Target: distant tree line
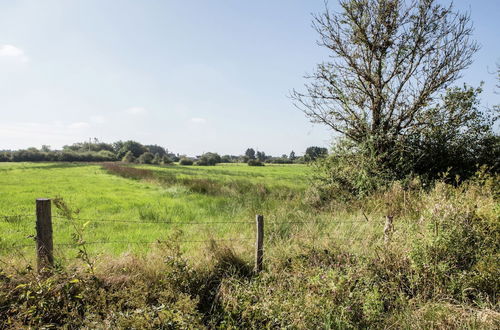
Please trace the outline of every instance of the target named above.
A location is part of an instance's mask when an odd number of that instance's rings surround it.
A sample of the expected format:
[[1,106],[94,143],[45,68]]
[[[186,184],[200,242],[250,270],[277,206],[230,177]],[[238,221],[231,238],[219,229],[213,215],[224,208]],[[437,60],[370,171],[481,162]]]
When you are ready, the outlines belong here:
[[179,160],[179,156],[173,153],[169,152],[163,147],[155,145],[144,145],[135,141],[119,141],[112,143],[107,143],[94,139],[93,141],[81,142],[63,146],[62,150],[52,150],[48,145],[43,145],[41,149],[33,148],[12,151],[8,150],[0,151],[0,162],[47,161],[89,162],[120,161],[144,163],[153,163],[158,164],[175,162]]
[[207,152],[195,157],[190,157],[173,153],[158,145],[145,145],[132,140],[107,143],[95,139],[93,140],[66,145],[60,150],[52,150],[50,146],[44,145],[39,149],[33,147],[20,150],[6,150],[0,151],[0,162],[21,162],[56,161],[79,162],[96,162],[119,161],[130,163],[165,165],[177,162],[181,165],[188,165],[211,166],[221,163],[246,163],[251,166],[261,166],[265,164],[290,164],[311,162],[328,154],[326,148],[314,146],[307,148],[303,156],[297,156],[294,151],[277,157],[268,155],[263,151],[256,151],[252,148],[247,148],[243,155],[220,155],[215,152]]

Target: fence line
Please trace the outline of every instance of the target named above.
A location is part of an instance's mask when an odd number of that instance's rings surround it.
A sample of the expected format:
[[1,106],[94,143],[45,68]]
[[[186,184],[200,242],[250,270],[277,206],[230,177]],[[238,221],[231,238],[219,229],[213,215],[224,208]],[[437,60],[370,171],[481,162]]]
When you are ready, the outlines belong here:
[[[125,223],[148,224],[161,224],[184,225],[199,225],[222,224],[253,224],[252,222],[246,221],[225,221],[203,222],[184,222],[162,221],[152,221],[132,220],[110,219],[107,220],[103,219],[97,219],[79,218],[75,218],[72,220],[89,221],[95,222],[114,223]],[[60,219],[64,219],[70,221],[69,219],[62,217],[57,216],[52,218]]]
[[75,243],[57,243],[53,246],[74,246],[76,247],[80,245],[95,244],[145,244],[143,245],[152,244],[177,243],[208,243],[214,241],[218,242],[219,241],[237,241],[250,240],[254,240],[255,238],[244,237],[246,238],[236,238],[222,239],[200,240],[167,240],[161,241],[163,240],[149,241],[98,241],[82,242],[81,244]]
[[[103,219],[75,218],[74,220],[87,221],[109,223],[125,223],[148,224],[158,224],[181,225],[200,225],[223,224],[253,224],[253,222],[245,221],[222,221],[188,222],[158,221],[129,220],[113,219],[104,220],[106,219]],[[267,223],[275,225],[284,224],[318,224],[322,223],[327,224],[355,223],[370,223],[364,220],[353,220],[337,221],[317,220],[312,221],[268,221]],[[60,216],[56,216],[52,218],[61,219],[68,219]]]
[[[38,270],[51,269],[54,264],[53,251],[54,247],[75,247],[96,244],[141,244],[186,243],[201,243],[229,241],[238,241],[255,240],[255,271],[259,272],[263,269],[264,251],[264,217],[257,214],[255,223],[256,232],[255,237],[250,237],[219,239],[189,240],[165,240],[143,241],[114,241],[110,240],[94,241],[85,241],[69,243],[54,243],[52,236],[53,229],[52,222],[53,219],[64,220],[88,221],[102,223],[112,223],[157,224],[178,226],[185,225],[249,224],[253,223],[249,221],[190,221],[184,222],[162,221],[151,221],[116,219],[109,219],[69,218],[58,215],[53,216],[51,213],[51,199],[36,199],[36,235],[33,237],[35,242],[36,247]],[[355,223],[375,223],[367,220],[356,220],[334,221],[321,220],[307,221],[290,221],[268,222],[276,227],[277,225],[296,224],[332,224],[336,225],[346,223],[350,223],[352,229]],[[291,234],[290,237],[318,240],[316,239],[321,238],[340,240],[348,240],[352,241],[359,238],[334,236],[323,233],[318,234],[320,235],[314,236]],[[33,217],[33,214],[13,214],[9,215],[1,215],[0,219],[19,218]],[[387,245],[391,238],[392,230],[384,229],[384,239]],[[33,247],[33,244],[14,244],[8,246],[11,248],[22,248]],[[276,236],[271,233],[272,237]]]
[[[52,219],[65,220],[70,221],[74,220],[83,221],[99,222],[104,223],[124,223],[147,224],[156,224],[179,225],[201,225],[224,224],[254,224],[253,222],[247,221],[216,221],[194,222],[190,221],[186,222],[160,221],[127,220],[119,219],[100,219],[82,218],[76,217],[73,219],[69,219],[65,217],[59,216],[52,216]],[[331,224],[354,223],[372,223],[371,221],[361,220],[345,220],[339,221],[317,220],[312,221],[267,221],[268,224],[278,225],[285,224]],[[0,215],[0,219],[4,218],[21,217],[34,217],[34,214],[19,215],[15,214],[16,215]]]

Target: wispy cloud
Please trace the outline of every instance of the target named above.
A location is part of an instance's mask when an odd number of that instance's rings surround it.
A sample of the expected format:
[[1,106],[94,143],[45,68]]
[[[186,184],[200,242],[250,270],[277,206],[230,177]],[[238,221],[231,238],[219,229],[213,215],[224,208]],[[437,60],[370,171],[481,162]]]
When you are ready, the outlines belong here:
[[3,44],[5,45],[0,45],[0,57],[9,58],[17,60],[21,62],[28,62],[29,60],[28,56],[26,56],[23,50],[19,48],[9,44]]
[[190,121],[194,123],[199,123],[197,124],[205,123],[206,121],[206,119],[204,118],[198,117],[194,117],[193,119],[192,117]]
[[143,107],[131,107],[127,109],[126,110],[125,112],[132,115],[141,115],[146,113],[148,111]]

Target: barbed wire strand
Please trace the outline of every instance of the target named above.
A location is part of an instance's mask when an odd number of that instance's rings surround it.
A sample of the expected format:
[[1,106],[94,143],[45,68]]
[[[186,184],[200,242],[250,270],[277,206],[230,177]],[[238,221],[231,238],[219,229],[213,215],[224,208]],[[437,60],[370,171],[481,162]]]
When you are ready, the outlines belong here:
[[[56,243],[52,246],[58,246],[75,247],[87,245],[102,244],[145,244],[143,245],[151,244],[174,243],[207,243],[213,241],[233,241],[254,240],[255,238],[244,237],[246,238],[215,239],[211,240],[184,240],[162,241],[159,240],[155,241],[95,241],[85,242],[80,244],[76,243]],[[36,244],[22,245],[13,245],[0,249],[1,250],[7,250],[13,248],[21,248],[34,247],[37,245]]]
[[59,243],[53,245],[55,246],[71,246],[78,247],[79,245],[96,244],[151,244],[174,243],[207,243],[213,241],[238,241],[249,240],[253,240],[256,238],[232,238],[228,239],[224,239],[202,240],[183,240],[161,241],[160,240],[154,241],[96,241],[86,242],[81,244],[73,243]]
[[[225,224],[255,224],[254,222],[246,221],[231,221],[195,222],[191,221],[185,222],[159,221],[151,221],[133,220],[111,219],[107,220],[101,219],[75,218],[75,220],[84,221],[98,222],[109,223],[125,223],[148,224],[158,224],[181,225],[202,225]],[[369,223],[363,220],[352,220],[347,221],[293,221],[271,222],[266,223],[274,225],[289,224],[318,224],[322,223],[329,224],[354,223]],[[52,218],[62,219],[66,219],[66,218],[57,216]]]

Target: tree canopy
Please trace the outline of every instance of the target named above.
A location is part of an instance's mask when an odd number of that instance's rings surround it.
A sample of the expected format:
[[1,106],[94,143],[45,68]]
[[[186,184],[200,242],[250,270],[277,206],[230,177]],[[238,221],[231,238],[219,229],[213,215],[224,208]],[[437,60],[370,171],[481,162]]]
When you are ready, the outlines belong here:
[[324,12],[313,16],[313,25],[319,36],[318,44],[330,51],[329,59],[317,65],[316,71],[306,77],[308,81],[303,92],[293,91],[292,96],[297,107],[303,111],[313,122],[322,123],[354,141],[361,142],[373,139],[379,151],[384,151],[385,140],[393,141],[397,138],[425,125],[421,120],[427,111],[431,111],[436,96],[460,77],[460,72],[471,64],[472,57],[479,47],[471,38],[473,30],[469,14],[456,12],[452,5],[443,6],[435,0],[340,0],[341,13],[330,12],[327,5]]

